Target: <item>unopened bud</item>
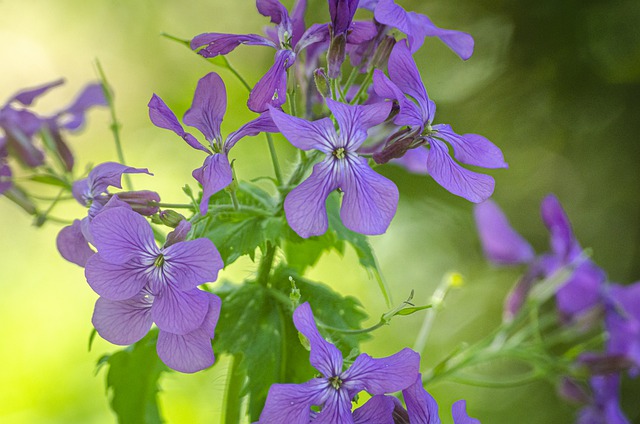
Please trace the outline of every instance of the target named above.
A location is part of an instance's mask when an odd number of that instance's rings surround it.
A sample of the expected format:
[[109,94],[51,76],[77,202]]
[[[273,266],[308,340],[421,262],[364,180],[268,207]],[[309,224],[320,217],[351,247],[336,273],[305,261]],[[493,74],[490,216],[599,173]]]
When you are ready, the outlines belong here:
[[328,77],[332,79],[338,78],[341,73],[341,68],[346,56],[346,34],[341,34],[332,38],[327,55],[328,73]]
[[138,191],[121,192],[117,194],[118,198],[122,201],[130,205],[135,212],[145,216],[150,216],[156,214],[159,209],[156,203],[160,202],[160,197],[158,193],[146,190]]
[[627,370],[633,365],[633,361],[625,355],[617,354],[606,354],[584,353],[578,359],[578,363],[583,366],[589,371],[590,375],[602,375],[622,372]]
[[183,215],[173,210],[162,210],[158,215],[159,220],[165,225],[175,229],[179,224],[186,219]]
[[381,69],[385,68],[387,64],[392,50],[396,43],[395,38],[387,35],[383,39],[378,46],[375,52],[370,65],[376,68]]
[[560,397],[573,404],[580,405],[588,404],[590,400],[589,396],[584,388],[577,383],[574,379],[567,377],[563,377],[560,382],[557,388],[557,391]]
[[314,80],[316,88],[322,97],[326,98],[331,96],[331,91],[330,82],[323,68],[317,68],[313,73]]

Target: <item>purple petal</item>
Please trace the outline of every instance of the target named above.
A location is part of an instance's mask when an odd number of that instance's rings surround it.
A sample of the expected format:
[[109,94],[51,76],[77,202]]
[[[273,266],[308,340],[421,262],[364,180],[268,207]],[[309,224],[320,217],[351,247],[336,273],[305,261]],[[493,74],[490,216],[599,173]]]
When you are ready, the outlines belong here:
[[137,261],[133,261],[122,264],[115,264],[105,261],[99,254],[95,254],[87,260],[85,267],[85,276],[90,287],[101,296],[109,300],[118,301],[129,299],[138,294],[149,281],[148,272],[148,267],[143,265]]
[[287,220],[291,228],[299,235],[304,238],[325,233],[328,227],[328,220],[326,208],[326,200],[329,194],[338,187],[332,166],[331,159],[315,164],[311,174],[308,178],[287,194],[284,204],[284,208]]
[[532,261],[535,254],[530,244],[510,226],[507,218],[500,208],[495,203],[490,200],[486,201],[475,206],[474,213],[477,228],[485,257],[491,261],[498,264],[514,264],[527,263]]
[[227,105],[225,85],[218,74],[212,72],[200,79],[197,85],[191,107],[185,114],[182,121],[187,125],[197,128],[205,137],[208,141],[221,140],[220,125],[223,119]]
[[273,66],[267,72],[258,82],[251,91],[247,104],[250,110],[259,113],[269,110],[269,106],[278,107],[286,102],[287,92],[287,69],[292,66],[295,61],[295,53],[289,50],[278,50],[275,55]]
[[[122,188],[121,178],[124,173],[134,174],[139,173],[145,173],[149,175],[153,175],[145,168],[137,168],[131,167],[114,162],[105,162],[94,167],[89,174],[87,179],[88,189],[91,195],[96,196],[107,192],[107,188],[111,186],[118,188]],[[77,200],[81,195],[76,188],[74,183],[74,197],[75,195]]]
[[33,137],[41,130],[46,121],[25,110],[19,110],[8,109],[3,110],[5,121],[3,125],[6,135],[6,143],[11,149],[13,155],[27,166],[34,168],[43,164],[45,158],[44,154],[34,143]]
[[371,40],[378,34],[378,29],[373,21],[354,21],[349,28],[347,39],[347,44],[361,44]]
[[263,15],[271,18],[271,22],[275,24],[280,24],[283,19],[288,19],[289,15],[287,10],[282,4],[279,0],[256,0],[256,6],[259,13]]
[[395,407],[395,403],[391,397],[382,395],[376,395],[371,398],[362,406],[353,412],[354,424],[394,424],[393,413]]
[[219,55],[226,55],[241,44],[252,45],[260,45],[277,48],[273,42],[262,36],[254,34],[238,35],[234,34],[212,33],[204,33],[193,38],[190,44],[192,51],[204,46],[207,46],[197,52],[204,57],[209,58],[215,57]]
[[303,150],[309,150],[316,149],[326,153],[332,153],[334,146],[336,137],[336,133],[333,124],[329,118],[323,118],[312,122],[286,114],[272,107],[270,111],[272,119],[279,130],[287,140],[296,147]]
[[291,14],[291,23],[293,34],[291,42],[292,46],[296,47],[298,43],[305,31],[306,26],[304,21],[304,17],[307,7],[307,0],[297,0],[294,4]]
[[185,219],[182,219],[174,230],[168,234],[165,242],[164,247],[166,248],[174,244],[185,241],[192,227],[190,222]]
[[257,118],[245,124],[236,131],[231,133],[227,138],[225,144],[225,152],[227,152],[241,139],[248,136],[255,136],[262,132],[269,133],[279,132],[278,128],[271,117],[270,111],[263,113]]
[[521,309],[528,297],[528,295],[534,285],[542,275],[540,264],[540,261],[535,261],[528,269],[525,275],[521,276],[509,293],[505,299],[503,313],[503,320],[507,322],[511,321],[518,313]]
[[102,85],[98,83],[87,85],[70,106],[58,114],[58,116],[64,115],[64,122],[60,125],[68,130],[76,130],[82,127],[85,121],[85,115],[88,109],[95,106],[107,106],[108,104],[103,91]]
[[[295,52],[298,53],[310,46],[319,43],[323,43],[329,41],[329,31],[328,24],[313,24],[304,32],[302,36],[295,45]],[[309,56],[314,56],[308,53],[307,61],[311,61],[310,60]]]
[[486,138],[476,134],[465,134],[461,136],[452,131],[451,125],[442,124],[436,125],[432,128],[437,131],[436,137],[441,137],[453,146],[455,159],[464,164],[479,166],[486,168],[508,168],[508,164],[504,160],[501,150]]
[[170,284],[166,284],[158,293],[154,293],[155,297],[151,311],[153,320],[160,329],[167,332],[179,335],[184,335],[191,332],[201,326],[208,311],[209,306],[209,301],[207,293],[198,289],[194,289],[187,291],[182,291]]
[[89,229],[95,246],[99,253],[102,260],[116,264],[123,264],[135,257],[156,256],[160,253],[155,243],[153,233],[150,225],[145,218],[134,212],[121,207],[117,207],[101,212],[91,221]]
[[150,119],[155,126],[173,131],[175,133],[185,140],[191,147],[209,153],[208,149],[198,142],[194,136],[184,131],[177,118],[173,112],[168,107],[161,98],[154,94],[148,104]]
[[466,410],[466,400],[457,400],[452,406],[452,412],[454,424],[480,424],[479,420],[468,416]]
[[421,46],[425,36],[433,37],[437,37],[463,60],[467,60],[472,56],[474,48],[474,39],[470,34],[456,30],[442,29],[434,25],[428,17],[421,14],[417,14],[412,12],[409,17],[415,42],[412,46],[412,52],[416,52]]
[[348,164],[338,182],[344,194],[340,215],[345,226],[353,231],[369,235],[383,234],[387,229],[396,212],[399,196],[397,186],[391,181],[372,170],[367,163],[367,159],[360,157],[347,158]]
[[56,239],[56,243],[58,250],[64,259],[85,268],[88,259],[95,253],[90,247],[81,230],[81,221],[77,220],[74,220],[73,224],[62,229],[58,234]]
[[355,151],[366,140],[368,129],[384,122],[389,115],[392,105],[390,102],[375,103],[368,105],[350,105],[334,101],[330,99],[326,99],[327,105],[338,123],[340,130],[340,144],[336,147],[343,147],[348,151]]
[[373,77],[373,86],[376,94],[382,98],[394,100],[398,102],[400,109],[399,113],[394,119],[394,123],[399,126],[405,126],[418,127],[421,132],[427,122],[428,118],[423,109],[407,98],[397,85],[392,82],[381,70],[375,69]]
[[53,141],[56,153],[59,157],[64,165],[65,169],[70,172],[73,170],[74,163],[75,163],[73,155],[69,147],[65,141],[61,133],[59,128],[56,123],[51,120],[47,124],[47,130]]
[[404,167],[410,172],[418,174],[428,174],[427,162],[428,158],[428,150],[423,147],[419,147],[414,149],[409,150],[405,153],[403,157],[394,160],[392,162],[400,165]]
[[159,209],[157,205],[161,200],[159,195],[157,192],[146,190],[142,190],[140,191],[131,191],[119,192],[117,196],[123,202],[131,206],[131,209],[137,213],[146,216],[150,216],[158,213]]
[[328,2],[333,31],[334,36],[341,34],[346,33],[350,26],[358,6],[358,0],[329,0]]
[[146,335],[151,327],[152,322],[150,310],[151,306],[151,302],[146,291],[142,290],[139,294],[129,299],[120,301],[112,301],[102,297],[97,300],[92,318],[92,322],[101,337],[110,342],[119,345],[129,345],[136,342]]
[[558,290],[556,294],[556,298],[558,309],[567,316],[572,317],[593,307],[599,304],[602,298],[601,293],[606,281],[606,275],[602,269],[597,266],[591,261],[586,261],[576,268],[571,276]]
[[372,12],[375,10],[376,5],[377,5],[379,0],[360,0],[358,7],[364,9],[366,9]]
[[60,79],[55,81],[54,81],[35,88],[23,90],[17,93],[8,100],[7,104],[11,103],[12,101],[16,101],[26,106],[30,106],[34,101],[38,97],[42,95],[51,89],[60,85],[64,84],[64,79]]
[[324,405],[318,415],[311,421],[315,424],[354,424],[354,420],[351,411],[351,401],[347,390],[336,390],[328,389],[329,397],[325,400]]
[[429,98],[421,78],[421,76],[410,51],[405,42],[398,42],[394,47],[389,58],[388,69],[390,79],[397,85],[402,92],[414,98],[422,112],[422,123],[430,123],[433,119],[435,115],[435,104]]
[[4,193],[7,190],[12,187],[13,184],[11,180],[12,174],[11,170],[7,164],[2,162],[2,158],[0,158],[0,194]]
[[442,142],[434,138],[428,138],[431,146],[428,156],[427,165],[429,173],[436,182],[452,193],[475,203],[479,203],[490,197],[493,192],[495,184],[494,179],[490,176],[473,172],[463,168],[453,161],[450,156],[446,145]]
[[410,418],[411,423],[438,424],[441,422],[438,413],[438,405],[434,398],[423,388],[421,376],[419,373],[418,376],[410,386],[403,390],[403,395],[407,408],[407,412]]
[[197,329],[185,335],[178,335],[161,330],[158,335],[157,348],[158,355],[163,362],[172,369],[185,373],[193,373],[209,367],[215,362],[215,357],[212,349],[211,342],[219,316],[221,303],[219,298],[214,294],[210,293],[206,293],[209,299],[209,305],[207,314],[202,325]]
[[302,384],[273,384],[270,388],[267,397],[265,405],[261,413],[259,421],[260,424],[282,424],[283,422],[289,424],[309,424],[311,415],[311,406],[319,404],[323,396],[327,383],[325,379],[315,379]]
[[557,198],[551,194],[544,198],[541,205],[541,212],[543,221],[550,233],[552,250],[557,255],[567,260],[572,260],[581,250],[577,241],[574,236],[569,219]]
[[312,366],[322,373],[324,377],[328,378],[339,375],[342,371],[343,361],[342,354],[336,347],[325,340],[320,334],[317,328],[311,308],[307,301],[297,307],[293,315],[294,324],[298,331],[304,335],[308,340],[310,345],[310,362]]
[[220,254],[211,240],[203,238],[181,242],[172,245],[163,250],[165,262],[165,275],[172,280],[177,288],[184,291],[192,289],[201,284],[215,281],[219,272],[224,266]]
[[349,389],[351,394],[364,390],[374,395],[390,393],[405,389],[415,382],[419,374],[420,360],[420,355],[410,349],[406,348],[399,352],[388,357],[375,359],[366,354],[362,354],[358,356],[351,367],[341,375],[344,383],[344,387]]
[[209,201],[210,197],[230,184],[233,180],[233,174],[226,154],[216,153],[207,157],[204,162],[202,167],[196,169],[192,172],[192,176],[202,185],[203,189],[202,198],[200,204],[200,212],[203,216],[207,214]]

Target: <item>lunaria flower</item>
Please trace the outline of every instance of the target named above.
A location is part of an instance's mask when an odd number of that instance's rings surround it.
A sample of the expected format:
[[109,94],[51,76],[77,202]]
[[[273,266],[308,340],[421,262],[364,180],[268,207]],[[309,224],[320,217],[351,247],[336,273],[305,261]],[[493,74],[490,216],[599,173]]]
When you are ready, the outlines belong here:
[[[413,383],[418,373],[420,359],[418,354],[410,349],[406,349],[386,358],[375,359],[366,354],[359,355],[348,370],[343,370],[343,360],[341,352],[333,345],[324,340],[318,331],[309,303],[304,303],[295,310],[293,318],[296,328],[309,340],[310,350],[310,362],[322,375],[302,384],[274,384],[270,388],[264,408],[260,416],[259,424],[283,423],[294,424],[308,424],[314,416],[313,423],[342,424],[355,423],[351,411],[351,400],[363,389],[373,395],[380,395],[404,389]],[[311,406],[320,406],[320,412],[312,412]]]
[[357,150],[366,139],[368,129],[383,122],[387,117],[391,107],[391,103],[378,103],[370,105],[351,106],[327,99],[327,104],[338,124],[340,130],[338,133],[329,117],[312,122],[288,115],[275,109],[271,110],[272,117],[280,132],[295,146],[303,150],[318,150],[324,154],[323,159],[313,167],[311,175],[287,195],[284,205],[287,220],[292,229],[304,238],[325,233],[328,227],[326,200],[330,193],[338,188],[344,194],[340,215],[345,226],[354,231],[365,234],[381,234],[386,231],[396,211],[399,195],[396,185],[391,181],[373,171],[367,163],[367,159],[358,155]]
[[[116,207],[103,211],[91,221],[90,228],[92,243],[98,251],[87,260],[85,274],[90,287],[101,296],[97,301],[92,321],[100,336],[115,344],[126,345],[139,341],[155,323],[160,330],[157,347],[159,357],[170,367],[183,372],[194,372],[210,366],[214,359],[210,343],[220,310],[220,300],[214,295],[196,288],[201,284],[214,281],[223,265],[219,252],[209,239],[198,239],[187,241],[180,241],[170,237],[173,243],[160,248],[155,243],[152,230],[146,219],[126,207]],[[180,234],[185,235],[184,227],[176,230]],[[185,220],[183,226],[190,224]]]
[[608,374],[610,375],[595,376],[591,378],[590,383],[593,392],[590,404],[580,410],[577,419],[577,424],[629,424],[629,420],[625,416],[619,404],[620,376],[616,374]]
[[[432,125],[436,109],[435,104],[428,96],[412,54],[405,42],[399,42],[394,47],[390,56],[388,66],[389,78],[377,68],[374,73],[374,87],[377,94],[383,98],[392,99],[399,104],[399,113],[394,119],[394,123],[399,126],[406,126],[410,129],[401,131],[400,137],[392,136],[383,150],[373,155],[377,163],[384,163],[392,159],[409,156],[406,160],[422,163],[422,171],[429,174],[439,184],[452,193],[479,204],[493,194],[495,182],[491,176],[469,171],[457,163],[488,168],[504,168],[508,167],[499,148],[482,136],[475,134],[459,135],[453,131],[450,125],[444,124]],[[451,158],[447,142],[453,148],[455,161]]]
[[605,325],[609,336],[607,342],[607,353],[611,355],[620,355],[631,361],[632,365],[630,373],[633,377],[637,377],[640,373],[640,282],[635,283],[627,286],[617,285],[617,284],[607,287],[606,296]]
[[602,299],[602,288],[606,278],[605,273],[590,260],[582,257],[582,249],[574,235],[570,222],[556,197],[549,194],[542,202],[541,209],[543,221],[550,233],[551,251],[535,257],[531,247],[510,225],[504,214],[496,204],[489,200],[476,206],[475,211],[475,218],[485,256],[491,261],[500,265],[528,264],[529,268],[526,273],[516,285],[506,300],[505,316],[508,320],[516,314],[524,302],[532,286],[540,279],[549,277],[564,266],[572,266],[573,272],[556,292],[556,301],[559,310],[568,317],[574,317],[600,303]]
[[267,112],[244,125],[225,139],[222,138],[220,127],[227,107],[226,90],[223,82],[219,75],[212,72],[199,80],[191,107],[184,115],[183,122],[188,125],[197,128],[205,137],[209,144],[208,148],[204,146],[192,135],[185,131],[175,115],[155,93],[148,104],[150,119],[155,126],[170,130],[180,136],[192,147],[208,154],[203,166],[193,171],[192,176],[202,185],[203,193],[200,205],[200,211],[203,216],[207,213],[209,200],[212,195],[229,185],[234,180],[228,157],[229,150],[241,139],[246,136],[254,136],[262,132],[277,132],[276,127]]

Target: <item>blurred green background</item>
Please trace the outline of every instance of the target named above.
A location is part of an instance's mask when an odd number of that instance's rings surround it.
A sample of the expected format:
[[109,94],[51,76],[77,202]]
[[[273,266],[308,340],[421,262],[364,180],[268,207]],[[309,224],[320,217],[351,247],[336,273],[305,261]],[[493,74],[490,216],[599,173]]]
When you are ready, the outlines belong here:
[[[416,58],[431,96],[438,105],[436,123],[449,123],[460,133],[481,133],[502,148],[511,169],[492,172],[497,181],[494,199],[504,208],[514,226],[541,252],[547,245],[547,234],[539,219],[539,203],[546,193],[555,192],[568,212],[582,246],[593,248],[593,257],[615,282],[628,283],[640,278],[640,31],[640,2],[578,0],[446,0],[404,1],[403,6],[429,15],[438,26],[467,31],[476,38],[476,51],[469,61],[463,62],[437,40],[428,40]],[[150,125],[146,104],[154,91],[180,115],[189,107],[196,81],[213,67],[178,44],[160,37],[162,31],[187,39],[203,32],[257,33],[269,21],[257,14],[252,0],[128,1],[124,0],[0,0],[0,56],[2,60],[0,98],[5,99],[18,90],[65,76],[67,84],[43,97],[35,109],[46,114],[67,103],[88,81],[97,79],[93,63],[99,57],[114,89],[128,164],[151,169],[155,176],[133,176],[135,187],[160,191],[164,201],[183,202],[180,188],[186,183],[196,186],[190,175],[204,158],[171,134]],[[96,296],[87,286],[81,269],[62,260],[55,249],[56,225],[34,228],[29,217],[5,199],[0,199],[0,271],[0,422],[5,424],[38,423],[114,423],[104,395],[104,373],[95,374],[95,361],[116,348],[100,340],[87,352],[91,313]],[[457,271],[465,276],[466,285],[448,296],[445,309],[437,316],[422,363],[432,367],[460,342],[478,340],[499,322],[503,297],[517,277],[518,271],[491,268],[482,258],[471,215],[472,205],[451,195],[428,178],[411,175],[390,166],[380,170],[399,185],[401,197],[398,213],[387,234],[373,238],[378,257],[397,301],[415,289],[417,303],[426,302],[446,272]],[[556,399],[554,387],[543,382],[512,389],[482,389],[443,383],[431,389],[441,406],[444,422],[449,422],[450,405],[459,398],[467,398],[470,413],[487,423],[572,423],[573,409]],[[162,380],[161,403],[168,423],[216,423],[219,416],[226,371],[225,357],[216,366],[196,375],[171,374]],[[374,324],[385,308],[376,284],[359,267],[351,251],[344,257],[325,255],[309,277],[328,283],[342,293],[358,296]],[[106,110],[91,112],[86,132],[70,137],[79,167],[116,159]],[[412,315],[378,331],[364,349],[374,356],[387,355],[413,343],[422,318]],[[233,151],[240,179],[249,179],[272,172],[263,137],[242,141]],[[272,59],[272,49],[243,46],[228,56],[252,84],[266,71]],[[229,105],[222,132],[229,133],[253,116],[245,108],[247,93],[228,72],[220,71],[228,87]],[[237,262],[223,275],[239,282],[255,269],[249,260]],[[307,22],[327,21],[326,0],[311,0]],[[638,389],[631,384],[623,402],[630,416],[639,418]],[[67,218],[82,217],[83,209],[71,204],[56,213]],[[292,161],[293,151],[283,139],[277,140],[282,162]]]

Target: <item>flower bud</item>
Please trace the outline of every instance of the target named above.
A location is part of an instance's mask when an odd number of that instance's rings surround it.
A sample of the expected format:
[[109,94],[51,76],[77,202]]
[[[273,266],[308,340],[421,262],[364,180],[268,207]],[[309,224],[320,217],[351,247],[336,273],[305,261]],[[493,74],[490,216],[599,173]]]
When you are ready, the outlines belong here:
[[387,35],[382,40],[378,46],[374,54],[370,65],[376,68],[381,69],[385,68],[387,64],[392,50],[396,43],[395,38]]
[[172,210],[163,210],[157,215],[161,223],[172,228],[177,228],[181,222],[187,220],[184,216],[177,212]]
[[577,383],[574,379],[567,377],[562,377],[557,387],[558,395],[570,403],[577,405],[581,405],[588,404],[590,400],[589,396],[585,389]]
[[133,191],[117,193],[118,198],[122,201],[130,205],[135,212],[145,216],[150,216],[156,214],[160,208],[154,204],[160,202],[160,197],[158,193],[146,190],[140,191]]
[[331,91],[330,82],[323,68],[317,68],[313,73],[314,80],[315,84],[317,90],[323,98],[331,97]]
[[328,77],[334,79],[339,77],[341,73],[341,68],[346,56],[346,34],[341,34],[332,38],[327,55],[328,73]]
[[625,355],[615,354],[599,354],[587,352],[579,356],[578,360],[578,364],[586,368],[591,375],[602,375],[616,373],[626,371],[633,365],[633,361]]

